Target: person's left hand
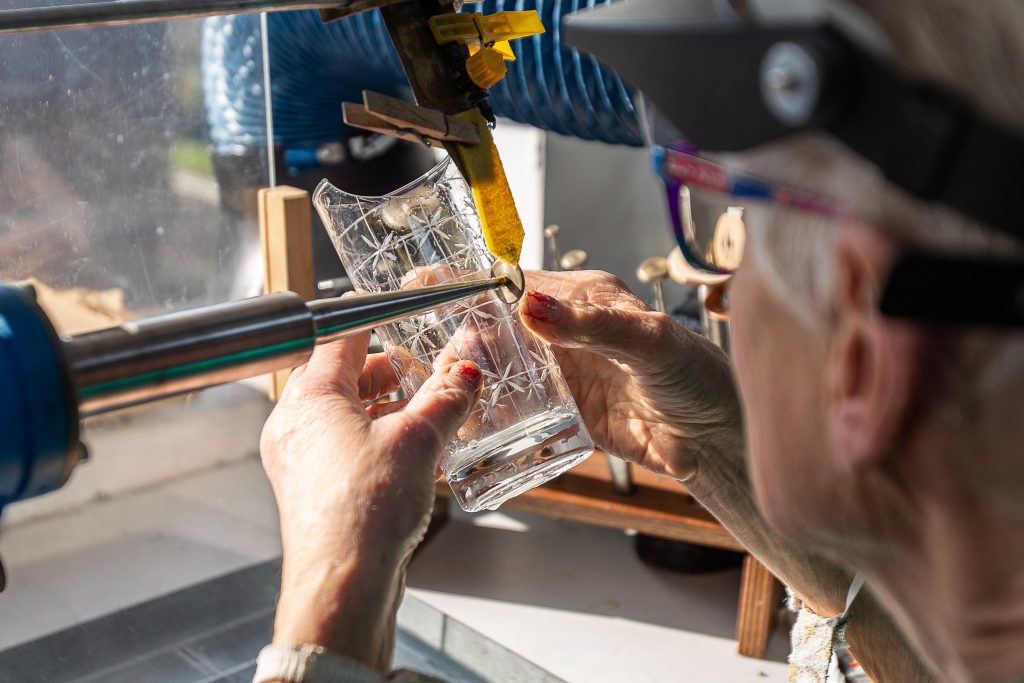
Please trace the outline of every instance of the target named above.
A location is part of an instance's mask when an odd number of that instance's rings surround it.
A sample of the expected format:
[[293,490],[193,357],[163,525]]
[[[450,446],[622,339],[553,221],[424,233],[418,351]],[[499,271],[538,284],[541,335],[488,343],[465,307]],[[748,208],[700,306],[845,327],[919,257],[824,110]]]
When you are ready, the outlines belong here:
[[283,549],[282,589],[275,626],[274,643],[291,645],[316,644],[381,669],[389,665],[394,635],[394,615],[401,592],[405,565],[425,532],[434,496],[435,474],[440,453],[469,414],[482,387],[482,374],[475,364],[463,361],[431,376],[409,401],[364,407],[363,402],[383,396],[396,388],[396,378],[383,353],[366,361],[369,334],[318,347],[307,365],[295,370],[263,430],[260,453],[278,505]]

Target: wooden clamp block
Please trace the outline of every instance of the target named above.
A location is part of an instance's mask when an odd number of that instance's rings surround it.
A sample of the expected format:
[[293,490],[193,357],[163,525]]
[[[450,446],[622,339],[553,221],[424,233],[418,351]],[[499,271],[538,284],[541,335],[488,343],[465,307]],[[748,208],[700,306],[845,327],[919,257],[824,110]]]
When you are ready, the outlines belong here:
[[446,142],[456,142],[475,145],[480,142],[479,130],[470,122],[445,114],[440,111],[419,106],[405,101],[369,91],[363,91],[363,105],[355,103],[343,103],[343,116],[346,124],[356,127],[414,142],[441,145]]
[[[303,190],[288,186],[259,189],[258,198],[258,211],[264,267],[264,289],[266,293],[285,291],[295,292],[308,301],[316,298],[315,281],[313,269],[311,203],[309,194]],[[269,395],[272,400],[278,401],[291,370],[282,370],[272,374]]]

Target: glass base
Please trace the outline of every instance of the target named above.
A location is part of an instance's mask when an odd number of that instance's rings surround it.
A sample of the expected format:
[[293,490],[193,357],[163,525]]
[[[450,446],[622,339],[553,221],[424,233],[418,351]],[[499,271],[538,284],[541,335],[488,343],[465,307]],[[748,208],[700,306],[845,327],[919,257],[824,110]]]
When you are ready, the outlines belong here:
[[469,512],[497,509],[502,503],[522,493],[549,481],[583,461],[593,453],[593,444],[577,412],[568,411],[560,413],[548,413],[493,435],[449,457],[443,468],[456,500],[463,509]]

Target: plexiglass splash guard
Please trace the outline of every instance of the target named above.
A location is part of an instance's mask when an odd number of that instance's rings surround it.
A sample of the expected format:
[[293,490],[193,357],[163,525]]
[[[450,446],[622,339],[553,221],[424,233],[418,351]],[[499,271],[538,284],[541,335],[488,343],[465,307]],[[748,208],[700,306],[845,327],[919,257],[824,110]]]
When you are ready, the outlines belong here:
[[[480,401],[445,453],[441,465],[458,502],[467,512],[497,508],[502,502],[554,478],[592,454],[594,445],[550,350],[519,324],[517,312],[491,292],[377,329],[378,335],[408,395],[414,393],[434,370],[463,359],[478,363],[486,380]],[[446,159],[424,176],[401,189],[380,198],[350,195],[323,181],[312,198],[355,288],[369,292],[389,291],[481,277],[495,262],[485,247],[470,189],[454,165]]]

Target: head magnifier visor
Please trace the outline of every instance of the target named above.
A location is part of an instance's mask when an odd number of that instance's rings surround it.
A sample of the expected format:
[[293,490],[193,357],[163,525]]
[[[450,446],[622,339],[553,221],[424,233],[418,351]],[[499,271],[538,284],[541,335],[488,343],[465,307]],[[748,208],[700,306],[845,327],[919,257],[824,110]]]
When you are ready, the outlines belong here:
[[[956,94],[934,84],[907,78],[890,64],[885,37],[873,23],[841,0],[631,0],[576,14],[566,24],[566,42],[597,57],[639,89],[689,142],[708,152],[743,151],[805,131],[828,135],[877,167],[892,184],[925,201],[941,204],[1024,243],[1024,224],[1018,203],[1024,192],[1024,136],[976,110]],[[882,313],[926,322],[1024,328],[1024,261],[908,250],[895,262],[880,304]],[[683,161],[668,151],[655,153],[655,164],[670,190],[669,206],[681,251],[692,265],[712,274],[733,272],[742,256],[740,234],[729,219],[719,228],[720,213],[704,208],[704,195],[713,190],[745,201],[743,223],[749,223],[754,199],[814,212],[824,207],[787,204],[789,190],[768,183],[744,185],[746,178],[695,166],[683,172]],[[703,174],[721,186],[702,186]]]
[[[830,230],[836,230],[850,220],[870,225],[854,212],[824,197],[733,170],[697,155],[692,146],[682,145],[675,149],[658,147],[652,151],[655,170],[664,182],[674,236],[687,263],[703,272],[718,275],[732,275],[741,265],[756,231],[765,231],[765,240],[780,239],[772,231],[785,231],[789,222],[816,226],[819,230],[801,231],[806,240]],[[880,312],[888,316],[942,324],[972,324],[1000,327],[1024,327],[1024,283],[1021,262],[946,255],[911,248],[897,256],[880,299]]]

